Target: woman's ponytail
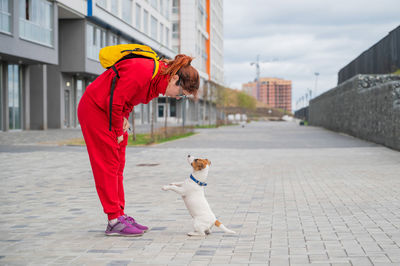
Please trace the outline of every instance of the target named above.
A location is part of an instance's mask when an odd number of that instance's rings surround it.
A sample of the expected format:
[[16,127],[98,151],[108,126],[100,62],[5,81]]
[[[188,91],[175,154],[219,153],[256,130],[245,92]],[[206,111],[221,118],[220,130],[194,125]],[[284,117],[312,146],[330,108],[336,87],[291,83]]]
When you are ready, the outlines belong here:
[[161,61],[165,62],[168,65],[161,74],[170,75],[170,79],[175,75],[179,75],[180,83],[183,89],[191,93],[196,95],[200,83],[199,79],[199,75],[196,69],[191,66],[192,57],[182,54],[178,54],[174,60],[169,60],[165,59]]
[[174,60],[166,60],[168,59],[161,60],[168,64],[168,67],[164,70],[163,74],[166,74],[171,76],[172,77],[173,76],[183,67],[189,66],[191,62],[193,59],[192,57],[182,54],[177,54]]

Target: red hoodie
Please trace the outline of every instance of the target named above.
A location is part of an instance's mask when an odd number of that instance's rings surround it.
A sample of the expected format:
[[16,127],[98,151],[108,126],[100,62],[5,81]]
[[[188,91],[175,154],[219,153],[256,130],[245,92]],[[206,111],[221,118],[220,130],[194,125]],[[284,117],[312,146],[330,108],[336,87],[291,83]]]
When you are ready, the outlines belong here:
[[[169,75],[161,75],[162,70],[167,66],[164,62],[160,62],[160,66],[157,75],[152,79],[154,65],[154,61],[150,59],[136,58],[124,60],[115,65],[120,77],[116,83],[113,96],[112,113],[112,130],[114,130],[117,136],[123,135],[123,117],[128,117],[134,106],[141,103],[146,104],[154,98],[158,97],[160,93],[164,95],[169,81]],[[112,80],[115,75],[113,69],[108,69],[93,82],[88,86],[85,93],[90,96],[99,107],[109,116],[109,108],[110,92]]]

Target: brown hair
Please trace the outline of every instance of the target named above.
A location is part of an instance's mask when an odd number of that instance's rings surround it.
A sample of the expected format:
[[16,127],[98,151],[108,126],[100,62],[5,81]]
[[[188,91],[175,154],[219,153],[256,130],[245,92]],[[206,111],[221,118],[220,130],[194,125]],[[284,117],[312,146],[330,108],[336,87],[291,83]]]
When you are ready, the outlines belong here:
[[162,74],[165,75],[170,75],[170,80],[175,74],[178,75],[180,80],[180,84],[184,90],[196,96],[199,86],[199,75],[197,70],[190,64],[193,59],[192,57],[182,54],[178,54],[174,60],[169,60],[165,59],[161,60],[168,65],[164,70]]

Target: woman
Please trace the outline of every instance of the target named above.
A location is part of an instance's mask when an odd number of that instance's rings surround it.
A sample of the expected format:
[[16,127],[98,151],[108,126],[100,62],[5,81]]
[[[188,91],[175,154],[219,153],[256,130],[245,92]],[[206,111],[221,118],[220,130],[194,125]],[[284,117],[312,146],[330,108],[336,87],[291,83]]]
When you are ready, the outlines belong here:
[[119,75],[114,91],[111,108],[111,130],[109,130],[110,116],[110,87],[115,74],[112,69],[107,70],[88,86],[80,101],[78,108],[78,117],[86,144],[95,181],[96,189],[105,213],[108,215],[108,224],[105,233],[109,235],[141,236],[149,228],[139,224],[131,217],[124,213],[125,202],[123,184],[123,172],[125,164],[125,153],[128,137],[127,131],[130,126],[128,121],[129,115],[135,105],[142,103],[146,104],[161,94],[179,99],[183,96],[190,95],[196,95],[199,85],[199,76],[197,70],[190,65],[192,58],[185,55],[177,55],[174,60],[161,60],[158,72],[153,79],[154,60],[143,58],[124,59],[115,65]]

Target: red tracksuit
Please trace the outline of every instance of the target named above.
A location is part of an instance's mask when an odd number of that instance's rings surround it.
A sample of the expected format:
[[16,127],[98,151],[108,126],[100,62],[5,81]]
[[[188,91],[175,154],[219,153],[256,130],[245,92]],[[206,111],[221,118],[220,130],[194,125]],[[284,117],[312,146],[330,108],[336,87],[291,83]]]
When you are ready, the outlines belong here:
[[[122,61],[115,65],[120,77],[117,81],[114,91],[112,110],[112,131],[109,131],[109,107],[111,82],[115,74],[113,70],[109,69],[102,74],[93,82],[88,86],[79,103],[78,110],[78,117],[87,148],[98,194],[105,213],[108,215],[108,219],[114,219],[124,214],[124,208],[125,204],[123,184],[123,173],[125,162],[125,154],[128,134],[123,132],[123,117],[128,118],[130,113],[135,105],[142,103],[146,104],[151,100],[160,94],[164,94],[169,81],[169,75],[160,75],[161,71],[166,67],[165,63],[161,62],[157,75],[152,79],[154,65],[154,61],[150,59],[135,58]],[[124,139],[119,145],[117,142],[117,136],[124,135]]]

